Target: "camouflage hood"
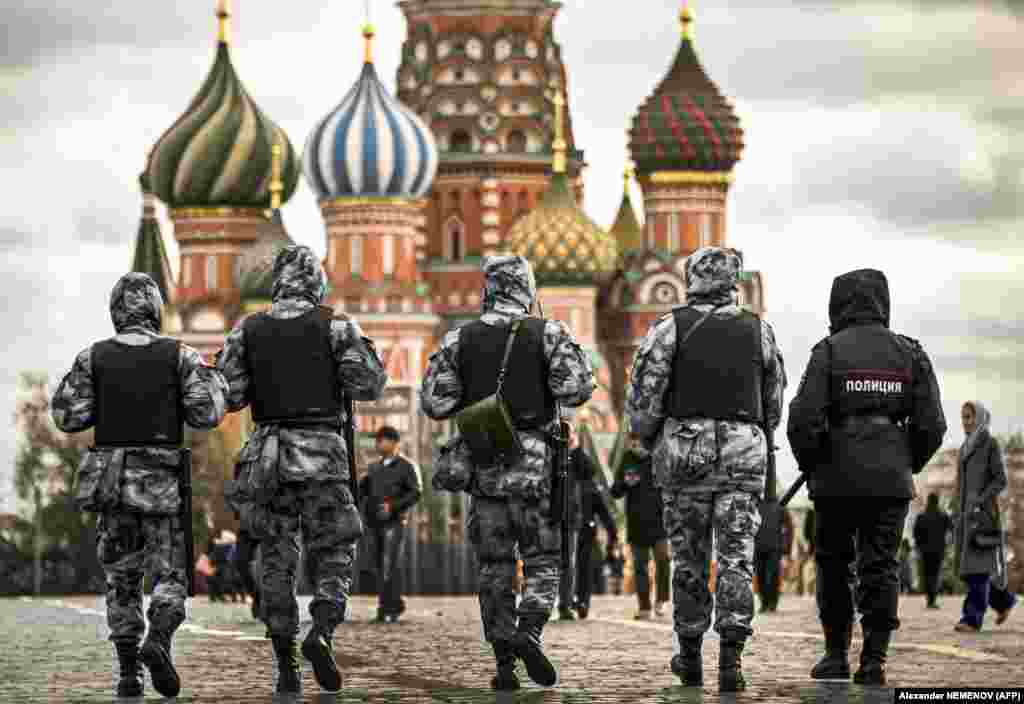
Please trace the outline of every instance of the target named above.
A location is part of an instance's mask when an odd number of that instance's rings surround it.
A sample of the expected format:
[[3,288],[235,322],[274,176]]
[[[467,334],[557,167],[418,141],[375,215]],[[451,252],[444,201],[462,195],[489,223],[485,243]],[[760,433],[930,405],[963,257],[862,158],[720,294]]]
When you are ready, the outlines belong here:
[[495,312],[513,315],[529,314],[537,298],[537,285],[529,262],[523,256],[503,255],[485,257],[483,268],[485,280],[484,284],[482,310],[484,313]]
[[156,333],[160,332],[162,321],[162,310],[164,302],[156,282],[148,274],[134,272],[121,276],[111,292],[109,306],[111,318],[117,333],[133,327],[143,327]]
[[832,287],[829,306],[830,330],[833,335],[850,325],[868,323],[880,323],[888,327],[890,316],[890,301],[888,285],[884,272],[872,269],[862,269],[849,272],[835,278]]
[[273,268],[272,301],[289,300],[305,300],[315,305],[321,304],[326,294],[326,277],[320,261],[309,247],[302,245],[289,245],[281,250],[274,259]]
[[726,305],[737,301],[739,272],[743,269],[742,255],[736,250],[717,247],[707,247],[696,250],[686,261],[687,303],[701,304]]

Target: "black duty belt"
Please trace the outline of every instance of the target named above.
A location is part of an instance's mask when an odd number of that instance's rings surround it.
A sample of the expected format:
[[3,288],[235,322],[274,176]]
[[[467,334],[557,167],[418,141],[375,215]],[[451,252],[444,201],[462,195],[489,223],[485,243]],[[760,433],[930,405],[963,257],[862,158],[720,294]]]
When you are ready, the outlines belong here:
[[856,429],[868,425],[880,426],[895,425],[898,423],[888,416],[880,415],[852,415],[846,417],[842,420],[841,425],[844,429]]
[[257,421],[257,425],[262,426],[276,426],[281,428],[311,430],[327,432],[340,433],[342,429],[341,425],[337,420],[319,419],[279,419],[275,420],[267,420]]
[[110,451],[120,449],[157,449],[178,450],[182,449],[182,443],[150,442],[125,442],[121,443],[115,442],[107,442],[100,444],[96,444],[88,447],[88,451]]

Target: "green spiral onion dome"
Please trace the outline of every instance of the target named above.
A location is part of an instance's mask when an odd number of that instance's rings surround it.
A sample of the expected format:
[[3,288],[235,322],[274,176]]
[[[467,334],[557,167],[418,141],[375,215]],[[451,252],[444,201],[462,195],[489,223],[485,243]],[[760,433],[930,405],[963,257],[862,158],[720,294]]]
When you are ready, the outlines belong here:
[[184,113],[156,143],[148,166],[148,176],[154,193],[170,207],[271,207],[272,146],[279,143],[282,148],[281,175],[282,186],[281,197],[284,202],[294,193],[299,177],[299,160],[284,131],[266,116],[247,93],[232,64],[227,40],[222,37],[217,46],[215,62],[200,90]]
[[686,171],[729,172],[739,160],[743,147],[743,133],[733,107],[706,74],[695,51],[690,29],[692,14],[688,6],[682,11],[683,37],[672,67],[655,90],[640,107],[629,131],[629,148],[639,174],[647,174],[657,171]]

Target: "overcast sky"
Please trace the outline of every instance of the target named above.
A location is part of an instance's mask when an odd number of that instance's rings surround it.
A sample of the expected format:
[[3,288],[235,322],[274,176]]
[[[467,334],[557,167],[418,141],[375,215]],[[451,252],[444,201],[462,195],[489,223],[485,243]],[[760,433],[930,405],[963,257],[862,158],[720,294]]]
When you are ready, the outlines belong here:
[[[939,374],[951,445],[959,444],[958,404],[969,397],[988,402],[997,432],[1024,425],[1022,357],[1024,172],[1024,0],[952,1],[703,0],[697,4],[696,44],[709,74],[735,102],[748,142],[730,197],[729,238],[745,252],[747,267],[765,272],[767,305],[786,360],[792,398],[813,344],[827,333],[827,297],[833,276],[867,265],[885,270],[892,289],[894,328],[922,340]],[[17,373],[24,369],[46,370],[56,382],[82,347],[111,333],[106,303],[110,287],[129,265],[140,206],[136,179],[147,149],[185,108],[210,67],[214,37],[213,0],[66,2],[51,0],[0,0],[6,43],[0,47],[0,250],[0,324],[8,349],[0,377],[0,409],[12,418]],[[619,199],[627,126],[637,107],[665,73],[678,44],[678,1],[644,0],[630,3],[566,0],[555,27],[566,58],[575,135],[589,162],[586,208],[599,223],[610,224]],[[355,80],[361,60],[361,3],[308,0],[286,4],[236,1],[233,57],[250,94],[300,149],[309,131]],[[392,88],[405,26],[393,3],[373,1],[379,71]],[[326,238],[313,195],[304,183],[283,211],[293,238],[323,253]],[[12,509],[10,482],[17,440],[8,422],[0,432],[0,511]],[[796,474],[786,449],[779,464],[787,480]]]

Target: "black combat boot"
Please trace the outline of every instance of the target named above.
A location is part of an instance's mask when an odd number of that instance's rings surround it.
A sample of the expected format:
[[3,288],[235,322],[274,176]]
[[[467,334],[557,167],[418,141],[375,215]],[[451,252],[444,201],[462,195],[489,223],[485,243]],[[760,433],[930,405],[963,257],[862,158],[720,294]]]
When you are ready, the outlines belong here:
[[333,654],[333,635],[315,623],[310,629],[302,645],[302,654],[312,665],[316,681],[325,692],[339,692],[342,687],[342,677]]
[[745,690],[746,682],[742,672],[741,658],[745,643],[743,640],[722,640],[720,644],[719,673],[719,688],[721,692],[736,692]]
[[811,677],[815,679],[842,679],[847,680],[851,677],[848,656],[852,638],[852,623],[839,626],[822,625],[825,638],[825,656],[811,669]]
[[512,642],[513,651],[517,657],[523,661],[530,679],[539,685],[547,687],[554,686],[557,681],[557,674],[554,666],[543,652],[541,636],[547,617],[541,614],[527,614],[520,617],[517,632]]
[[273,636],[271,640],[278,667],[278,680],[276,690],[277,694],[294,693],[301,693],[301,674],[298,656],[298,650],[296,640],[290,636]]
[[180,691],[180,680],[171,658],[171,634],[150,626],[149,632],[139,652],[139,659],[149,670],[152,683],[157,692],[165,697],[176,697]]
[[572,609],[568,607],[559,607],[559,620],[576,620],[576,616]]
[[119,697],[137,697],[143,694],[144,686],[141,663],[139,661],[139,640],[133,639],[121,639],[113,641],[119,662],[120,675],[115,694]]
[[858,684],[880,686],[886,685],[886,659],[892,631],[886,630],[877,630],[862,626],[864,639],[859,668],[853,676],[853,681]]
[[702,644],[702,637],[680,639],[681,652],[673,657],[671,661],[671,670],[681,681],[682,686],[687,687],[703,685]]
[[521,687],[515,671],[516,656],[509,641],[496,641],[491,644],[495,655],[497,674],[492,680],[492,688],[496,690],[517,690]]

